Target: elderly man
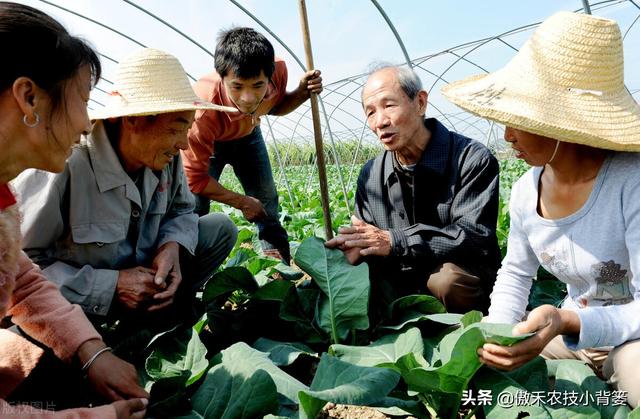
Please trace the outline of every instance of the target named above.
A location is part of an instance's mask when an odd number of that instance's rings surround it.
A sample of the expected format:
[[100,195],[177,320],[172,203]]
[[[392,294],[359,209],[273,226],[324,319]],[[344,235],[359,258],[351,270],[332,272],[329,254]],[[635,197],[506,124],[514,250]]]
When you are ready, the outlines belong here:
[[479,143],[450,131],[434,118],[424,119],[427,103],[427,92],[422,90],[420,80],[413,71],[402,67],[384,66],[376,69],[369,76],[362,93],[362,102],[368,125],[377,135],[385,149],[381,155],[365,164],[359,176],[356,197],[356,216],[352,218],[352,226],[340,229],[338,236],[327,242],[326,246],[341,248],[352,263],[356,263],[363,258],[370,264],[374,289],[381,290],[383,297],[395,298],[404,294],[428,292],[441,300],[449,312],[464,312],[474,309],[486,311],[492,286],[500,260],[495,232],[498,206],[498,164],[488,149]]
[[[91,133],[71,155],[60,175],[31,170],[18,178],[14,185],[20,197],[24,221],[22,225],[24,251],[42,267],[45,275],[59,286],[62,293],[70,302],[79,304],[92,320],[124,319],[138,324],[157,319],[156,313],[172,321],[191,318],[191,301],[196,291],[228,255],[235,242],[237,230],[229,218],[221,214],[213,214],[200,218],[194,213],[195,202],[185,180],[179,151],[187,148],[187,134],[197,109],[226,109],[198,99],[190,85],[186,74],[176,58],[159,50],[145,49],[120,62],[110,104],[91,115],[97,120]],[[155,326],[165,327],[168,323],[155,321]],[[136,76],[146,74],[144,79]]]

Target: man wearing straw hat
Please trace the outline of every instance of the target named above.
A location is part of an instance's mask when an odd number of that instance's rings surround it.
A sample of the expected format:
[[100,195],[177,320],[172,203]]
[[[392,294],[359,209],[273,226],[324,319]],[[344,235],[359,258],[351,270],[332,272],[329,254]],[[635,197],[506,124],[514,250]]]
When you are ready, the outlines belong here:
[[427,92],[422,89],[419,77],[410,69],[382,64],[371,72],[363,89],[362,102],[368,125],[378,136],[385,150],[381,155],[365,164],[359,176],[356,195],[356,216],[352,218],[352,226],[340,229],[338,236],[327,242],[326,246],[341,248],[353,263],[365,257],[371,268],[373,285],[379,290],[384,301],[407,294],[430,293],[442,301],[449,312],[463,313],[475,309],[485,311],[499,261],[496,231],[498,200],[498,164],[488,149],[481,144],[450,131],[434,118],[424,119],[427,103]]
[[[585,362],[617,389],[627,394],[629,404],[635,408],[640,402],[640,196],[640,140],[640,108],[625,88],[621,30],[613,20],[560,11],[543,22],[512,60],[499,71],[453,83],[442,90],[445,96],[464,109],[505,125],[505,140],[511,144],[517,156],[533,166],[512,188],[510,207],[511,222],[507,252],[497,276],[487,321],[516,324],[514,334],[534,332],[534,336],[510,348],[488,343],[478,350],[481,362],[491,366],[509,370],[519,367],[538,355],[553,359],[576,359]],[[541,265],[566,285],[568,294],[560,308],[545,304],[526,313],[532,280]]]
[[[318,69],[304,73],[297,88],[291,92],[286,92],[287,78],[287,68],[284,61],[275,58],[273,47],[266,37],[251,28],[234,28],[223,32],[219,35],[215,53],[215,71],[198,80],[194,88],[201,99],[237,108],[240,112],[236,114],[207,110],[197,112],[193,126],[189,133],[189,148],[182,152],[189,185],[196,196],[196,210],[201,216],[208,213],[211,200],[221,202],[241,210],[246,219],[257,224],[260,240],[265,253],[279,257],[288,265],[290,254],[287,231],[280,224],[278,212],[278,196],[265,143],[260,130],[260,115],[284,115],[293,111],[309,98],[310,92],[318,93],[322,92],[322,80]],[[224,188],[218,180],[226,164],[231,165],[244,190],[244,195]]]
[[119,318],[143,320],[157,311],[179,320],[191,316],[191,300],[196,291],[226,257],[234,246],[237,232],[235,225],[224,214],[213,214],[200,218],[194,213],[195,202],[184,177],[179,151],[187,147],[187,134],[196,110],[233,110],[199,100],[191,87],[184,69],[175,57],[156,49],[143,49],[120,62],[113,91],[106,107],[93,112],[91,118],[96,120],[92,131],[73,152],[61,174],[52,174],[41,171],[30,171],[17,179],[15,186],[22,200],[24,249],[44,270],[45,275],[60,286],[62,294],[71,302],[79,304],[90,318],[103,321]]

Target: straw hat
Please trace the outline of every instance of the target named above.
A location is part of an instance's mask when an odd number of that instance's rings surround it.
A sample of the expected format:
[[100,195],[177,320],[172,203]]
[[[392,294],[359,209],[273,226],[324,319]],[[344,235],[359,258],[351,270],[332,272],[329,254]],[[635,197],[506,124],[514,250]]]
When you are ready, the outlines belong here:
[[629,151],[640,151],[640,108],[625,88],[623,77],[624,72],[622,41],[619,28],[615,21],[588,15],[560,11],[543,22],[512,60],[503,68],[493,73],[471,77],[445,86],[441,91],[447,98],[462,108],[477,115],[517,129],[567,142],[583,144],[598,148]]
[[94,110],[89,112],[91,120],[104,119],[125,116],[139,116],[191,110],[216,110],[228,112],[238,112],[235,108],[217,105],[204,101],[197,97],[180,62],[174,56],[159,50],[146,48],[126,58],[119,63],[115,82],[107,105],[103,108]]

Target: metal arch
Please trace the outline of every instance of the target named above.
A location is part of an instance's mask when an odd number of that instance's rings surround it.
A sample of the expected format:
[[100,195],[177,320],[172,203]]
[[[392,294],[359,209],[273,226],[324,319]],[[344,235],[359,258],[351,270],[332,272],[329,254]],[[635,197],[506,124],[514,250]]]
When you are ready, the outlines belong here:
[[100,22],[74,11],[53,3],[47,0],[39,0],[39,1],[62,10],[66,12],[87,20],[92,23],[111,31],[131,41],[144,48],[146,48],[146,46],[133,38],[123,33]]
[[466,125],[463,129],[471,128],[477,130],[481,135],[485,135],[485,132],[481,129],[474,124],[476,123],[470,122],[467,120],[471,118],[469,117],[463,117],[455,115],[450,115],[448,116],[457,120]]
[[502,39],[503,38],[498,38],[498,40],[507,46],[512,49],[516,52],[518,52],[518,49],[514,47],[510,44]]
[[99,55],[104,58],[116,64],[118,64],[118,61],[113,58],[102,53],[98,52]]
[[623,42],[632,28],[638,21],[640,18],[640,14],[638,14],[638,15],[635,19],[630,25],[625,32],[623,37],[622,38]]
[[105,105],[102,103],[92,98],[88,99],[92,102],[97,103],[99,105],[100,105],[104,107]]
[[[330,125],[328,116],[325,107],[323,100],[318,100],[324,116],[326,125],[325,128],[328,132],[333,151],[335,164],[338,166],[338,178],[341,184],[343,190],[343,194],[346,208],[350,215],[349,203],[348,201],[346,187],[343,177],[339,159],[336,149],[332,131]],[[338,123],[341,121],[337,121]]]
[[259,19],[240,4],[235,0],[228,0],[246,14],[266,31],[289,53],[304,71],[306,71],[306,67],[302,62],[290,48],[266,25]]
[[[470,60],[469,60],[465,57],[460,57],[459,55],[452,51],[448,51],[448,53],[457,57],[462,58],[463,61],[468,63],[486,73],[489,73],[489,71],[483,67],[476,63]],[[512,47],[507,43],[503,41],[506,45],[511,47],[512,48],[516,51],[517,51],[517,49]],[[443,81],[445,81],[444,78]]]
[[[232,3],[246,14],[257,23],[266,31],[277,40],[278,43],[293,57],[295,61],[299,64],[303,71],[306,71],[306,67],[293,51],[272,31],[260,20],[254,15],[241,5],[235,0],[228,0]],[[321,95],[318,95],[318,101],[322,109],[322,112],[324,115],[331,142],[334,148],[335,147],[329,122]],[[344,182],[341,183],[344,189]],[[339,169],[340,179],[342,179]]]
[[370,0],[377,9],[382,16],[389,27],[393,33],[402,51],[406,61],[407,67],[412,68],[413,67],[412,62],[407,51],[405,46],[400,36],[395,27],[384,10],[376,0]]
[[473,47],[462,55],[458,57],[455,61],[446,68],[434,82],[429,89],[430,92],[434,88],[438,81],[442,80],[445,74],[459,62],[463,60],[466,56],[488,43],[497,39],[502,35],[498,35],[498,36],[487,38]]
[[350,169],[348,181],[347,186],[350,190],[351,188],[352,180],[354,171],[355,163],[357,160],[358,153],[361,147],[364,135],[365,132],[367,127],[366,123],[367,122],[363,123],[362,129],[356,149],[356,150],[353,157]]
[[168,27],[189,41],[201,49],[207,54],[213,58],[214,56],[212,53],[199,43],[177,28],[158,16],[150,12],[146,9],[129,0],[121,0],[128,4],[160,22]]
[[[94,24],[104,28],[119,35],[143,48],[147,48],[147,46],[133,38],[118,30],[89,17],[59,5],[47,0],[37,0],[48,5],[59,9],[76,16],[86,20]],[[195,81],[196,79],[191,75],[187,72],[187,76],[191,79]],[[117,63],[117,61],[109,57],[105,56],[108,59]],[[103,53],[99,55],[104,56]]]
[[[278,148],[278,144],[274,135],[271,123],[269,117],[265,116],[271,137],[274,144],[274,148],[277,160],[283,174],[285,168],[282,161]],[[285,185],[287,190],[290,202],[292,207],[295,207],[293,195],[287,178],[285,174],[284,179]]]

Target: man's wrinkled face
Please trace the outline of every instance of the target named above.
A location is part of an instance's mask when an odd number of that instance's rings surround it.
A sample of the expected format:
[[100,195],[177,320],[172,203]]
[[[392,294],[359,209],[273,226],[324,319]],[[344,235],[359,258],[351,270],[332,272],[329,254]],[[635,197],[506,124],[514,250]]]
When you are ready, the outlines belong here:
[[161,170],[170,163],[180,151],[188,148],[188,131],[193,122],[195,111],[184,111],[162,114],[152,117],[136,117],[135,127],[130,146],[131,150],[127,154],[143,165],[155,171]]
[[392,68],[386,68],[372,74],[363,88],[362,101],[367,123],[371,130],[377,135],[385,149],[391,151],[401,151],[411,144],[415,135],[423,125],[424,114],[426,107],[426,95],[417,95],[413,100],[408,97],[402,89],[397,78],[397,71]]

